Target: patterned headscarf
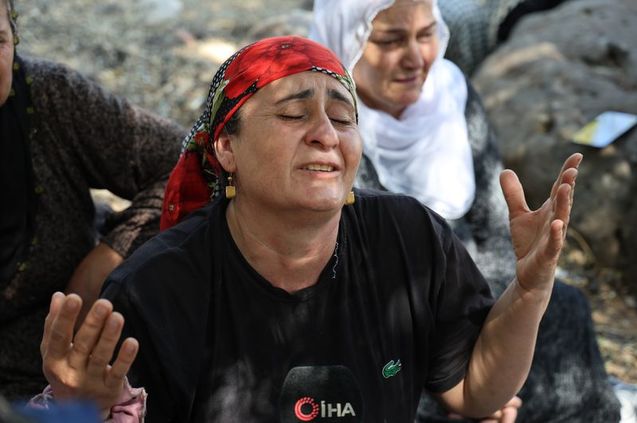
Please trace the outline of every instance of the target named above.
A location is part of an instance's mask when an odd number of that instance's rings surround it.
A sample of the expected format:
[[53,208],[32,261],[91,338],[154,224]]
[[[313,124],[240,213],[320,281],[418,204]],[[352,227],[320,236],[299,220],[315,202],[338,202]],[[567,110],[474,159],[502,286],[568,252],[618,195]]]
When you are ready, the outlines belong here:
[[306,71],[320,72],[333,77],[342,83],[356,101],[354,83],[349,74],[334,54],[330,50],[311,40],[296,36],[283,36],[264,39],[247,46],[235,53],[217,71],[212,82],[204,111],[184,141],[181,154],[177,164],[171,173],[165,194],[160,226],[162,230],[173,226],[189,213],[200,208],[220,194],[223,182],[222,177],[224,172],[214,152],[214,143],[225,126],[240,108],[257,90],[274,81],[287,76]]

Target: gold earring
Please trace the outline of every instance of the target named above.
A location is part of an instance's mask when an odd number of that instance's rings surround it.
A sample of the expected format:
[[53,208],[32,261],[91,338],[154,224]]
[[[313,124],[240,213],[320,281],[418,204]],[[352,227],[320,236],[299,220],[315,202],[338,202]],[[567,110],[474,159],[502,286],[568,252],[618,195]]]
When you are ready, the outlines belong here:
[[231,199],[235,197],[236,195],[236,189],[234,185],[233,184],[233,179],[231,175],[229,175],[227,179],[227,184],[225,188],[225,195],[227,199]]
[[355,196],[353,191],[350,191],[347,196],[346,198],[345,205],[351,205],[355,203]]

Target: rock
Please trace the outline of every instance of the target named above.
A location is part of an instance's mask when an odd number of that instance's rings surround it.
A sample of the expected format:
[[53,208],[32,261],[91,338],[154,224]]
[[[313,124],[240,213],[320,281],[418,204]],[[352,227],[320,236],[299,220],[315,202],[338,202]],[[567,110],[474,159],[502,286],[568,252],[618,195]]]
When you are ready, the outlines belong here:
[[[632,250],[634,252],[624,254],[619,262],[620,266],[623,271],[623,286],[627,287],[633,295],[637,295],[637,286],[635,282],[637,279],[637,262],[634,251],[637,245],[637,211],[633,206],[632,213],[627,209],[627,219],[619,234],[620,236],[620,242],[622,252]],[[629,305],[637,310],[637,306],[633,297],[626,300]]]
[[161,23],[171,19],[177,19],[179,13],[183,7],[181,0],[143,0],[137,4],[147,12],[144,15],[147,23],[152,25]]
[[247,34],[245,42],[253,42],[263,38],[276,36],[293,35],[307,36],[312,22],[312,10],[295,9],[287,13],[266,19],[253,27],[251,31]]
[[611,7],[606,0],[580,0],[568,2],[551,11],[530,15],[517,25],[509,40],[483,63],[473,80],[482,97],[498,135],[505,164],[517,172],[524,186],[530,206],[536,207],[546,198],[563,158],[579,150],[585,157],[578,176],[575,206],[572,213],[571,227],[583,235],[591,247],[598,263],[603,266],[621,267],[633,263],[632,277],[637,277],[637,199],[637,130],[630,131],[608,147],[600,149],[573,144],[570,140],[574,132],[603,111],[612,110],[637,114],[637,44],[625,40],[637,40],[637,3],[632,0],[614,0]]

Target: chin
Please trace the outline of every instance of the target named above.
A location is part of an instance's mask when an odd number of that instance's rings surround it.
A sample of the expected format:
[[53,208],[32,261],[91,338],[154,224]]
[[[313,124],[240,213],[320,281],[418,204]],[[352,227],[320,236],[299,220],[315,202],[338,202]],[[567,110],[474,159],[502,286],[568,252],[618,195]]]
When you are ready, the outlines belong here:
[[344,205],[344,201],[339,201],[337,202],[324,202],[320,204],[314,204],[309,207],[310,209],[315,211],[318,212],[327,212],[340,210],[343,206]]
[[421,91],[415,91],[413,92],[406,93],[398,99],[396,103],[400,105],[403,109],[417,102],[420,96]]
[[300,205],[303,208],[308,209],[319,212],[326,212],[330,211],[339,210],[343,207],[345,200],[340,197],[327,197],[321,198],[308,196]]

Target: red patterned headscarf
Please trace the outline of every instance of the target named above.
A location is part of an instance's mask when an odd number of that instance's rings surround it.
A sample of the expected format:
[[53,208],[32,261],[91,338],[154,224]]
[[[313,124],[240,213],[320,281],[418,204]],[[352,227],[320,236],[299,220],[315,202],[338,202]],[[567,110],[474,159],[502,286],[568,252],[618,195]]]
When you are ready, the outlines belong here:
[[177,163],[170,176],[165,194],[160,225],[162,230],[173,226],[189,213],[202,207],[221,193],[223,170],[215,155],[213,144],[226,124],[247,100],[260,88],[278,79],[301,72],[310,71],[320,72],[334,77],[346,87],[356,102],[354,82],[333,52],[325,47],[311,40],[296,36],[285,36],[264,39],[243,48],[230,57],[217,71],[212,82],[204,111],[183,143],[182,152]]

